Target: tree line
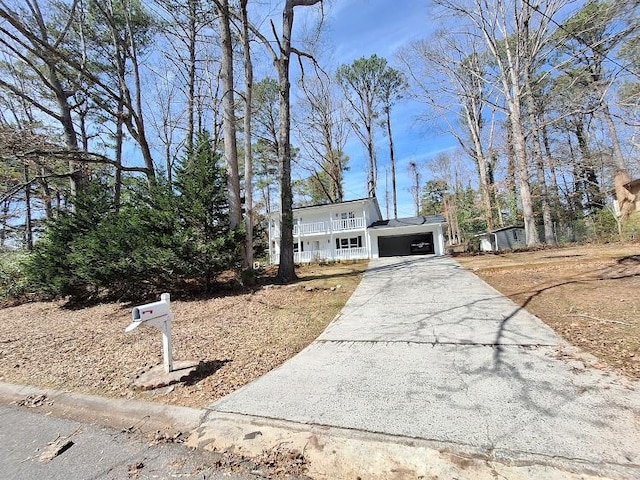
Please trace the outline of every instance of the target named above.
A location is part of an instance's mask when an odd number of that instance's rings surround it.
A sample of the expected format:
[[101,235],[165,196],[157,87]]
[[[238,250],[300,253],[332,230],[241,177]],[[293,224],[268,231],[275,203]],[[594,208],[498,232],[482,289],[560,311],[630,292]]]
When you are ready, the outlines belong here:
[[[294,12],[303,7],[316,7],[316,24],[323,21],[322,0],[287,0],[281,4],[281,23],[271,18],[265,27],[260,5],[244,0],[159,0],[152,2],[121,0],[0,1],[0,49],[4,57],[0,63],[0,153],[3,157],[0,240],[3,246],[21,245],[33,252],[26,270],[39,290],[57,294],[105,289],[124,294],[117,284],[129,266],[131,275],[166,283],[172,271],[177,282],[195,279],[209,288],[213,274],[228,267],[250,272],[255,254],[263,254],[265,239],[261,218],[279,210],[282,221],[278,279],[283,282],[294,280],[292,211],[294,195],[303,203],[328,203],[344,201],[343,174],[349,167],[344,145],[353,131],[369,146],[370,166],[368,181],[370,195],[376,195],[377,167],[372,131],[382,128],[378,119],[384,115],[392,158],[391,107],[407,86],[403,74],[375,55],[331,71],[316,59],[314,38],[294,39]],[[197,257],[210,258],[211,268],[186,268],[186,252]],[[270,73],[255,81],[253,64],[272,65]],[[291,58],[299,65],[298,80],[291,73]],[[139,245],[129,238],[133,233],[147,239]],[[292,181],[292,167],[304,180]],[[201,193],[187,185],[199,185]]]
[[[639,122],[640,87],[638,1],[500,0],[433,1],[433,13],[444,25],[430,37],[406,46],[399,57],[411,78],[414,95],[428,107],[428,112],[445,118],[464,155],[474,163],[473,184],[478,186],[477,201],[468,195],[470,184],[460,177],[457,155],[435,158],[430,165],[435,178],[425,185],[423,202],[424,210],[445,209],[452,228],[460,230],[457,219],[462,215],[463,230],[473,234],[510,224],[524,223],[527,245],[555,244],[560,240],[575,240],[585,225],[605,222],[638,235],[637,220],[630,219],[634,197],[625,186],[640,172],[637,137]],[[618,203],[619,211],[612,211],[612,197]],[[449,232],[452,237],[465,237],[462,233]]]
[[[446,214],[451,242],[503,225],[524,222],[528,245],[553,244],[568,227],[607,210],[607,195],[612,190],[621,206],[620,225],[627,223],[633,198],[624,187],[638,170],[636,133],[638,126],[638,1],[432,0],[432,22],[442,26],[433,35],[403,48],[391,62],[374,54],[334,68],[324,57],[322,39],[325,3],[321,0],[288,0],[277,3],[278,16],[266,16],[263,3],[244,0],[107,0],[0,0],[0,143],[2,191],[0,199],[0,245],[26,247],[41,264],[30,272],[49,272],[32,281],[43,289],[47,275],[62,279],[57,291],[116,289],[116,282],[98,276],[113,262],[121,264],[109,278],[118,280],[130,267],[135,276],[210,286],[217,272],[230,267],[248,272],[265,247],[264,214],[282,212],[279,281],[294,280],[292,203],[335,203],[345,199],[344,174],[350,167],[345,145],[351,136],[359,140],[367,158],[361,175],[371,197],[385,191],[397,218],[397,174],[392,117],[393,106],[408,96],[425,104],[425,116],[447,122],[463,153],[436,157],[429,162],[430,180],[423,185],[420,161],[408,166],[417,211]],[[379,183],[380,157],[391,173],[391,191]],[[136,231],[152,248],[128,243],[127,233]],[[294,15],[302,10],[307,29],[294,29]],[[459,157],[473,161],[473,171],[466,172]],[[190,271],[185,262],[189,254],[199,259]],[[110,261],[98,261],[100,251],[113,253]]]

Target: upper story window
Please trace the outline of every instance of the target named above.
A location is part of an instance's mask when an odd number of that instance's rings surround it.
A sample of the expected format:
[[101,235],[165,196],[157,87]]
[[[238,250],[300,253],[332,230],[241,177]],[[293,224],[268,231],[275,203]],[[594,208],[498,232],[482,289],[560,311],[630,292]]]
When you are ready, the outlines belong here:
[[337,219],[341,219],[343,220],[355,218],[355,215],[353,211],[349,211],[349,212],[336,213],[335,215]]

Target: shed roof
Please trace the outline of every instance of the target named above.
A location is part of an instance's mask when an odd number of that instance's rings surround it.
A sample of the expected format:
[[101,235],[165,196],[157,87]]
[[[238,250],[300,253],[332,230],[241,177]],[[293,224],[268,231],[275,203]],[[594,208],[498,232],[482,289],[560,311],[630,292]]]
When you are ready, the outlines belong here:
[[524,229],[524,226],[520,225],[509,225],[511,226],[507,226],[492,230],[488,232],[477,234],[473,236],[478,237],[479,237],[496,233],[513,229]]
[[394,228],[409,226],[417,226],[431,224],[442,224],[447,223],[442,215],[428,215],[424,216],[410,217],[377,221],[372,224],[369,228],[375,229]]

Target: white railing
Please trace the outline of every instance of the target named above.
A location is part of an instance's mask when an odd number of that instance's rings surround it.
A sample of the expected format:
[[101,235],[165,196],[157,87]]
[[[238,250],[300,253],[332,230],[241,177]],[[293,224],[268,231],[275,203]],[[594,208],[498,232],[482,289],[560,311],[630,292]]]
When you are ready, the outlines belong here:
[[313,251],[300,252],[294,253],[294,263],[306,263],[322,261],[331,259],[332,255],[332,250],[317,250]]
[[336,259],[343,260],[351,260],[368,258],[368,254],[367,249],[363,247],[358,247],[360,248],[355,248],[339,249],[335,251]]
[[[363,216],[354,218],[308,223],[294,223],[293,230],[293,236],[304,235],[309,235],[326,234],[357,230],[364,230],[366,226],[365,219]],[[278,226],[271,227],[271,232],[272,238],[280,238],[280,230]]]
[[327,232],[326,222],[316,222],[314,223],[310,223],[294,224],[293,231],[294,235],[303,234],[314,234],[321,233],[323,234]]
[[366,248],[363,247],[359,248],[351,248],[332,250],[319,250],[294,253],[294,263],[305,263],[336,260],[351,260],[364,259],[368,258],[368,253]]
[[332,227],[333,231],[341,231],[361,229],[365,228],[365,221],[363,217],[358,217],[356,218],[352,218],[336,220],[332,220]]

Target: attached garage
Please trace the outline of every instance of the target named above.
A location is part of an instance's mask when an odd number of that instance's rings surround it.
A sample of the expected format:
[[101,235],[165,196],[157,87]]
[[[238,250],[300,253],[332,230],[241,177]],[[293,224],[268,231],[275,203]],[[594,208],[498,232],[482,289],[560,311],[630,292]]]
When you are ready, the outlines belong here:
[[435,250],[433,232],[428,232],[423,234],[398,235],[382,236],[378,236],[378,247],[379,257],[400,256],[419,254],[434,254]]
[[373,258],[380,257],[400,256],[433,254],[438,255],[444,255],[444,241],[443,228],[446,224],[443,217],[438,215],[433,215],[378,221],[371,225],[368,230],[370,237],[371,252]]

